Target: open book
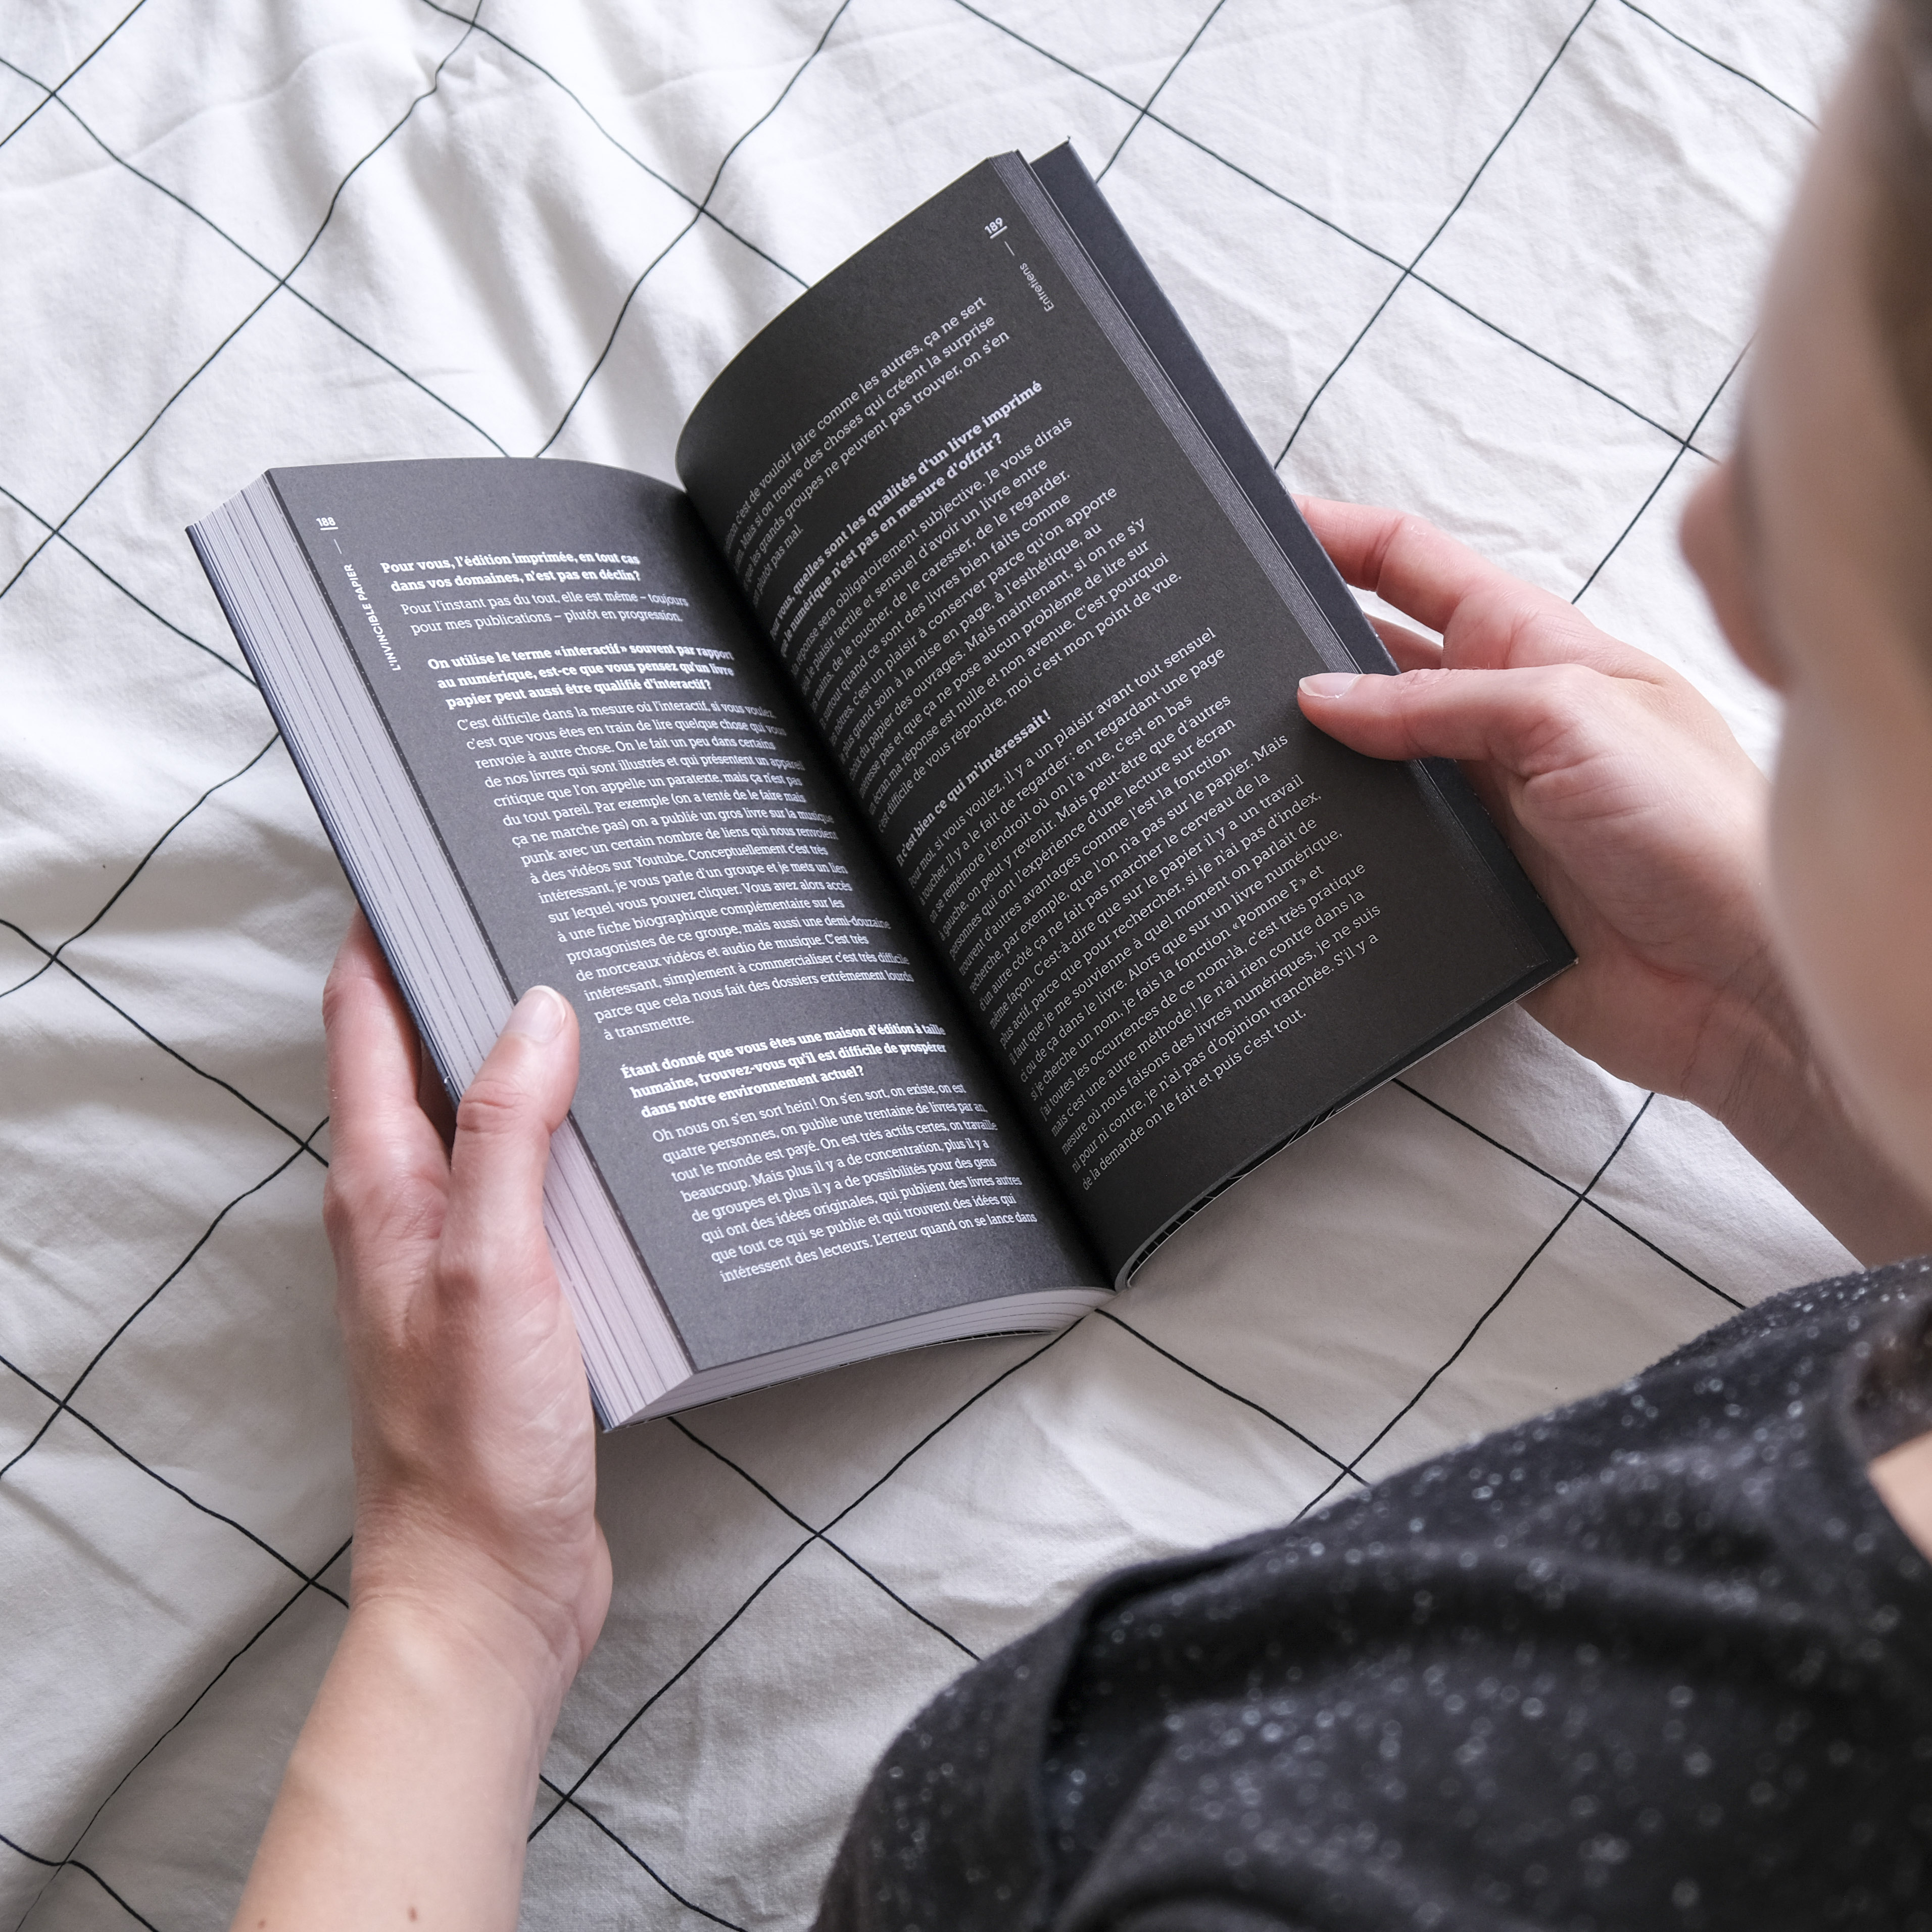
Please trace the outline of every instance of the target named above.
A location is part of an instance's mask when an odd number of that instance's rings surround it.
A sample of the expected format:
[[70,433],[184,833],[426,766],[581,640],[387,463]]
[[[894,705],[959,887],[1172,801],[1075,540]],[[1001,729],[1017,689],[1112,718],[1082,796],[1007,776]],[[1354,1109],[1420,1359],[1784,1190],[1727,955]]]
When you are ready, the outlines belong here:
[[1343,750],[1301,721],[1295,680],[1317,669],[1390,669],[1380,644],[1076,157],[982,163],[805,294],[751,341],[695,407],[676,452],[683,492],[620,470],[560,460],[434,460],[272,470],[190,533],[446,1082],[462,1090],[522,990],[546,982],[574,1001],[584,1046],[574,1111],[554,1144],[546,1219],[605,1423],[664,1412],[886,1350],[968,1334],[1058,1327],[1106,1298],[1184,1217],[1270,1152],[1570,962],[1564,938],[1453,768],[1379,764]]

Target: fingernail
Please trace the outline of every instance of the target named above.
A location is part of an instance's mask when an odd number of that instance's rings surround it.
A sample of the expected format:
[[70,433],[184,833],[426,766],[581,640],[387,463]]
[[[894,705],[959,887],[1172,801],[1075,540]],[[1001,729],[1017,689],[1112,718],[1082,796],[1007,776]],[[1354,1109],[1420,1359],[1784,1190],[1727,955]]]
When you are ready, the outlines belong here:
[[561,994],[546,986],[538,986],[530,988],[518,1002],[505,1027],[504,1034],[520,1035],[542,1045],[555,1038],[562,1029],[569,1007]]
[[1302,694],[1324,700],[1346,697],[1361,680],[1360,674],[1327,672],[1303,677],[1299,682],[1299,688]]

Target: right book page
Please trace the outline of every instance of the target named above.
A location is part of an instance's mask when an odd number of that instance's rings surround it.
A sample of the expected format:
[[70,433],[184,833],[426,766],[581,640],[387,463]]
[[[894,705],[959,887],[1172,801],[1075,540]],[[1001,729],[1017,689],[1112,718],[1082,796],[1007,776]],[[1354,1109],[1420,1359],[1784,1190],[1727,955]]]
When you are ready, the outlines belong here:
[[724,371],[692,415],[678,452],[680,472],[964,994],[1109,1268],[1123,1276],[1177,1220],[1283,1142],[1570,961],[1562,937],[1454,776],[1362,759],[1306,725],[1295,701],[1300,675],[1370,662],[1376,645],[1260,461],[1181,329],[1069,155],[1042,164],[1089,246],[1018,155],[984,163],[863,250],[777,318]]

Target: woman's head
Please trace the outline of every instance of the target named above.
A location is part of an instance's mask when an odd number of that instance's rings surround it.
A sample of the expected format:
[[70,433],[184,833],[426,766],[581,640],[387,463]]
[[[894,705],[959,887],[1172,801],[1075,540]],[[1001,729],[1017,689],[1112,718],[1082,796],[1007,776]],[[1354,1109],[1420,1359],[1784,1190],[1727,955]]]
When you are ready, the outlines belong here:
[[1771,870],[1779,938],[1801,1002],[1852,1108],[1898,1166],[1932,1198],[1932,0],[1886,0],[1870,39],[1827,116],[1771,275],[1735,454],[1699,490],[1684,518],[1684,547],[1734,646],[1788,701],[1772,807]]

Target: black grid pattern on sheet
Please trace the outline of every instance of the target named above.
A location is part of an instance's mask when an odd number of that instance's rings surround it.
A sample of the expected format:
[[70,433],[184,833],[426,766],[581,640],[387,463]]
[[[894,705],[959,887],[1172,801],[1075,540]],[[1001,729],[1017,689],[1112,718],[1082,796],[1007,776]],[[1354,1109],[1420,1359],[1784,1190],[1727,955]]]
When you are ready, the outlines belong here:
[[[68,533],[70,524],[134,454],[190,388],[206,380],[226,351],[278,296],[298,303],[364,355],[371,364],[459,419],[483,446],[503,452],[506,446],[448,398],[328,311],[292,279],[308,261],[364,164],[407,130],[417,108],[443,85],[446,69],[466,52],[475,61],[498,61],[536,77],[550,91],[556,112],[581,117],[643,175],[688,207],[688,219],[637,276],[609,317],[602,346],[557,418],[532,454],[546,450],[597,382],[627,324],[647,308],[652,275],[700,223],[802,286],[804,279],[741,224],[728,222],[711,206],[731,166],[754,135],[778,121],[806,72],[841,37],[862,38],[868,30],[863,0],[826,0],[822,32],[774,86],[772,98],[730,142],[702,194],[692,195],[632,149],[602,123],[570,81],[518,44],[515,35],[479,19],[482,2],[469,10],[418,0],[448,24],[444,46],[424,86],[380,139],[341,176],[308,245],[284,268],[265,260],[110,141],[65,98],[64,89],[97,61],[111,58],[113,42],[150,0],[138,0],[60,74],[34,74],[0,44],[0,65],[38,91],[38,99],[0,134],[1,151],[40,116],[64,116],[108,162],[178,208],[266,278],[261,296],[201,357],[139,433],[104,464],[88,488],[63,506],[33,499],[35,478],[0,475],[0,492],[40,532],[0,590],[4,599],[57,546],[81,562],[184,649],[216,658],[246,676],[224,639],[196,637]],[[1132,117],[1100,172],[1117,164],[1144,127],[1154,125],[1396,272],[1394,280],[1301,410],[1276,461],[1287,458],[1326,394],[1402,290],[1410,284],[1451,305],[1519,352],[1612,403],[1670,441],[1667,464],[1647,494],[1631,503],[1628,522],[1576,589],[1580,596],[1685,461],[1711,460],[1697,440],[1723,386],[1688,427],[1674,428],[1484,314],[1429,278],[1424,262],[1508,143],[1594,12],[1620,8],[1708,68],[1714,85],[1744,85],[1797,117],[1806,117],[1772,88],[1628,0],[1587,0],[1474,172],[1418,250],[1400,260],[1219,152],[1163,106],[1162,98],[1225,11],[1238,11],[1244,0],[1203,0],[1177,52],[1144,98],[1123,92],[1051,48],[1010,10],[1000,18],[972,0],[943,0],[1001,38],[1131,110]],[[84,1384],[118,1342],[182,1274],[233,1210],[298,1162],[322,1160],[314,1143],[327,1124],[290,1124],[239,1087],[193,1061],[62,956],[106,918],[168,841],[223,788],[252,770],[275,748],[273,739],[170,818],[157,812],[158,830],[146,850],[111,871],[118,880],[91,916],[64,937],[0,920],[30,955],[38,955],[23,974],[0,988],[0,1001],[55,974],[64,976],[106,1004],[131,1033],[142,1035],[286,1138],[290,1149],[277,1165],[242,1185],[209,1219],[172,1270],[146,1288],[126,1316],[100,1338],[80,1372],[58,1388],[1,1356],[0,1365],[46,1405],[46,1417],[27,1442],[0,1468],[0,1481],[14,1476],[64,1414],[139,1469],[260,1550],[297,1579],[296,1591],[229,1656],[215,1676],[171,1721],[178,1724],[279,1619],[310,1592],[342,1604],[339,1592],[321,1579],[343,1552],[311,1571],[283,1553],[241,1520],[218,1510],[118,1442],[78,1403]],[[534,1839],[566,1810],[587,1819],[636,1866],[645,1896],[668,1900],[700,1920],[730,1926],[735,1921],[706,1902],[709,1875],[667,1870],[626,1838],[619,1821],[599,1809],[594,1786],[598,1770],[654,1706],[697,1669],[780,1576],[808,1550],[820,1547],[964,1661],[976,1654],[965,1640],[898,1590],[838,1539],[839,1526],[984,1399],[1016,1377],[1025,1377],[1064,1336],[1032,1349],[946,1414],[835,1512],[814,1520],[782,1500],[707,1436],[703,1414],[658,1426],[674,1429],[750,1487],[796,1532],[796,1542],[613,1732],[567,1784],[547,1782]],[[1580,1214],[1621,1229],[1709,1295],[1713,1317],[1738,1305],[1732,1296],[1620,1218],[1595,1195],[1644,1118],[1645,1097],[1624,1123],[1589,1179],[1580,1187],[1563,1180],[1526,1150],[1505,1144],[1408,1083],[1400,1083],[1414,1106],[1430,1110],[1553,1186],[1567,1198],[1514,1275],[1498,1280],[1496,1294],[1472,1328],[1414,1385],[1387,1390],[1387,1408],[1364,1447],[1348,1452],[1324,1446],[1318,1431],[1232,1388],[1148,1334],[1127,1314],[1102,1310],[1089,1318],[1131,1339],[1190,1384],[1262,1418],[1312,1454],[1328,1471],[1324,1486],[1301,1501],[1303,1510],[1359,1481],[1364,1458],[1409,1414],[1495,1315],[1551,1242]],[[99,1888],[101,1895],[143,1926],[166,1922],[160,1906],[117,1890],[87,1858],[85,1826],[70,1844],[59,1848],[22,1843],[0,1832],[0,1842],[52,1874],[71,1865]]]

